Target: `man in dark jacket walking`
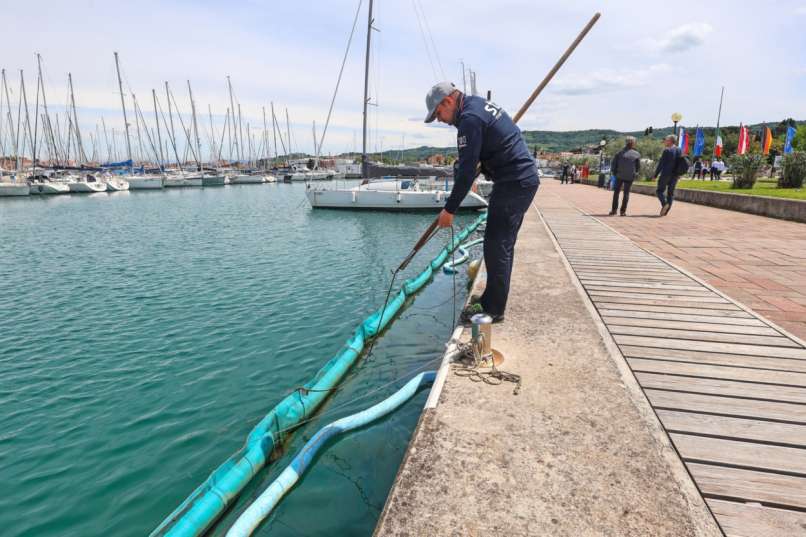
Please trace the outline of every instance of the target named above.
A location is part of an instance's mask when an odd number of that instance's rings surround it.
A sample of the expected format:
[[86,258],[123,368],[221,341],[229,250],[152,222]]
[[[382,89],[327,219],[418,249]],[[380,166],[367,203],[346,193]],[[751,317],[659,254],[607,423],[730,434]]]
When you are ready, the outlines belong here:
[[619,193],[623,187],[624,193],[620,211],[620,216],[625,216],[631,187],[640,169],[640,153],[634,149],[636,142],[636,137],[628,136],[625,140],[625,147],[614,156],[611,166],[611,173],[616,177],[616,181],[613,194],[612,207],[609,215],[612,216],[616,214],[619,198]]
[[458,163],[455,167],[454,186],[438,219],[438,227],[451,227],[456,209],[469,191],[476,176],[476,169],[479,162],[485,177],[494,182],[489,201],[484,240],[484,259],[487,272],[487,284],[479,302],[472,304],[462,312],[462,320],[467,322],[473,314],[486,313],[496,322],[503,320],[509,291],[516,239],[525,213],[531,204],[539,185],[537,166],[525,143],[520,130],[502,108],[478,96],[465,95],[447,81],[434,86],[425,97],[428,113],[424,122],[429,123],[437,119],[441,122],[453,125],[457,128]]
[[678,165],[678,161],[681,157],[681,151],[676,145],[677,136],[673,135],[668,135],[664,140],[665,148],[655,170],[653,176],[653,180],[659,176],[656,194],[661,204],[660,216],[665,216],[669,211],[671,207],[675,188],[679,175],[677,169]]

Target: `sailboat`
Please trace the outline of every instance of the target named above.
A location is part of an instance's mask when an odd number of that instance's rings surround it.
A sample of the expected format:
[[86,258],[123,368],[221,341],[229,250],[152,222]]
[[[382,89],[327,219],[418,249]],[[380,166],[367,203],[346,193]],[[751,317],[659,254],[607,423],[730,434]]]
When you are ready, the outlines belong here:
[[[449,194],[448,188],[439,186],[437,181],[418,177],[406,178],[394,178],[390,180],[370,181],[368,176],[367,141],[367,121],[368,89],[371,42],[373,1],[369,0],[367,38],[365,61],[363,120],[363,136],[361,170],[364,181],[360,185],[349,188],[328,188],[307,183],[306,196],[312,208],[383,210],[397,211],[426,210],[434,211],[443,207]],[[486,200],[471,190],[461,203],[459,209],[481,209],[487,207]],[[321,141],[316,148],[318,160],[318,149],[322,147]]]
[[[5,69],[1,69],[0,76],[2,79],[0,91],[0,122],[7,119],[9,136],[12,140],[17,170],[19,172],[18,137],[15,133],[11,110],[11,106],[5,73]],[[4,175],[4,170],[0,169],[0,197],[9,197],[28,196],[31,192],[28,184],[24,182],[17,182],[17,174]],[[7,112],[4,118],[3,116],[2,103],[5,98]]]

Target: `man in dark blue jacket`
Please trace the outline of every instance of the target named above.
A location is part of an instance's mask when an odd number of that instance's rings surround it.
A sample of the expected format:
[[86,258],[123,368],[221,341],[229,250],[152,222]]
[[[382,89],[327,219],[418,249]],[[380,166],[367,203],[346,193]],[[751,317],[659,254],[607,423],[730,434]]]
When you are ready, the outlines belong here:
[[676,136],[672,134],[665,137],[664,142],[666,148],[664,150],[653,175],[653,180],[660,175],[657,186],[656,194],[661,204],[660,216],[665,216],[669,211],[672,205],[674,192],[677,181],[679,177],[677,170],[678,160],[681,156],[681,151],[676,145]]
[[508,296],[514,256],[514,247],[524,215],[530,206],[539,185],[537,166],[524,141],[521,132],[502,108],[480,97],[464,95],[449,82],[443,82],[434,86],[426,96],[427,114],[425,122],[429,123],[437,119],[441,122],[453,125],[457,128],[458,161],[454,169],[454,186],[439,217],[439,227],[452,227],[454,214],[469,191],[476,176],[478,164],[487,178],[493,182],[493,189],[490,195],[484,241],[484,254],[487,276],[485,291],[478,302],[472,304],[462,312],[462,320],[466,322],[476,313],[487,313],[497,322],[503,320]]

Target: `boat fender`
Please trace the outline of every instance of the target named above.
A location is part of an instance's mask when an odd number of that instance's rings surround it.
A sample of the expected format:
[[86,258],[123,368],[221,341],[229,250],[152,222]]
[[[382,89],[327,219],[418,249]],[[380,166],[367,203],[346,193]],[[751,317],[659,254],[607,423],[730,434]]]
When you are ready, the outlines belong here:
[[358,192],[354,191],[352,193],[352,201],[354,204],[357,200],[357,193]]

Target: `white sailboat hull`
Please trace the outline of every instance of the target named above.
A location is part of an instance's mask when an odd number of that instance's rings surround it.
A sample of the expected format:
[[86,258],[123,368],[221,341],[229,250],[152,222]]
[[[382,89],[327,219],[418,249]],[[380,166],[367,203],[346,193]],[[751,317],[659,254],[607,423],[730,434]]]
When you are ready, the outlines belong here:
[[35,195],[47,195],[66,194],[70,192],[69,184],[65,183],[34,183],[30,185],[29,190],[30,194]]
[[176,177],[166,177],[164,180],[164,185],[166,188],[187,187],[202,187],[202,176],[190,177],[184,177],[178,176]]
[[[355,188],[353,189],[310,189],[305,193],[313,208],[369,209],[380,210],[437,210],[444,206],[448,194],[443,191],[400,191],[378,190],[364,190]],[[482,209],[487,207],[487,203],[481,196],[471,191],[463,201],[459,208],[466,209]]]
[[108,179],[106,182],[107,187],[107,191],[111,192],[126,191],[130,190],[130,186],[127,181],[120,179]]
[[130,190],[141,190],[162,189],[164,186],[164,179],[161,177],[129,177],[128,180]]
[[212,175],[208,176],[206,175],[201,178],[202,180],[202,186],[208,187],[211,186],[224,186],[226,183],[225,179],[227,178],[223,175]]
[[258,175],[240,175],[236,176],[230,176],[230,184],[260,184],[265,183],[264,176]]
[[5,197],[28,196],[30,193],[30,186],[26,183],[0,183],[0,197]]
[[90,182],[79,181],[75,182],[69,183],[69,191],[72,193],[91,193],[104,192],[108,189],[106,183],[96,182]]

